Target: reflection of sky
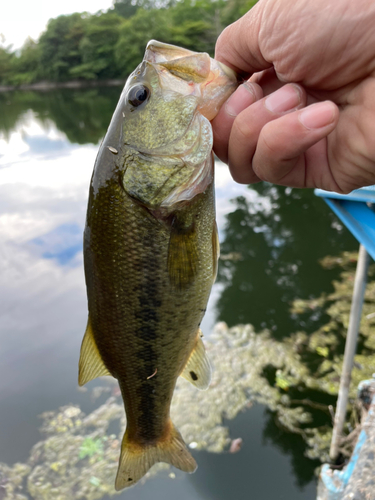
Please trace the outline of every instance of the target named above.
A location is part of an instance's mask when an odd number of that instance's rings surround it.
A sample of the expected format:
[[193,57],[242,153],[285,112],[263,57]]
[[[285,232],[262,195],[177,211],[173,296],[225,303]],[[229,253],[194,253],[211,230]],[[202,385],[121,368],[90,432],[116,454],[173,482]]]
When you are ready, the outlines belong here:
[[[77,379],[79,350],[87,320],[87,310],[82,257],[82,233],[84,225],[89,182],[98,146],[71,146],[66,137],[51,123],[42,123],[29,111],[20,121],[7,140],[0,135],[0,420],[0,462],[12,463],[27,460],[31,447],[42,438],[37,430],[40,425],[39,414],[71,403],[80,405],[86,411],[84,394],[77,392]],[[254,191],[233,182],[226,166],[216,165],[216,185],[217,215],[220,240],[224,237],[225,215],[233,209],[230,200],[240,196],[246,197],[253,211],[271,212],[271,202]],[[215,304],[221,294],[223,285],[217,282],[213,288],[206,315],[202,323],[203,332],[208,335],[215,321]],[[195,488],[188,488],[192,479],[184,474],[180,497],[193,498]],[[199,464],[206,475],[210,469],[215,476],[212,466],[203,470],[203,453]],[[292,477],[288,461],[284,476]],[[207,479],[200,479],[199,473],[194,477],[206,485]],[[195,495],[204,498],[204,492],[197,491]],[[154,497],[160,498],[155,489]]]
[[[246,185],[241,185],[234,182],[226,165],[220,162],[216,162],[215,169],[215,185],[216,207],[216,214],[219,236],[219,240],[223,241],[224,237],[226,220],[225,216],[233,210],[233,206],[231,200],[239,196],[244,196],[251,206],[254,212],[261,211],[265,213],[269,213],[272,207],[269,199],[260,195],[254,190],[249,189]],[[218,282],[213,285],[206,312],[202,322],[202,331],[208,334],[212,329],[215,323],[216,319],[215,305],[223,289],[223,284]]]
[[16,126],[16,130],[13,130],[8,138],[0,134],[0,168],[12,167],[21,162],[29,162],[31,158],[45,160],[49,157],[55,157],[60,156],[65,152],[66,154],[75,147],[71,145],[64,134],[56,129],[54,123],[49,120],[40,121],[34,112],[30,110],[20,116]]
[[[82,263],[82,233],[84,224],[89,181],[96,154],[96,146],[71,146],[65,136],[50,122],[42,124],[29,110],[20,120],[17,129],[11,132],[8,140],[0,135],[0,267],[0,333],[2,341],[0,349],[0,396],[24,390],[33,383],[33,379],[45,378],[44,371],[50,363],[58,365],[58,360],[66,349],[76,350],[77,356],[87,313]],[[25,376],[25,368],[32,365],[33,369]],[[61,353],[56,346],[65,346]]]
[[[19,121],[17,129],[12,132],[8,140],[0,136],[0,234],[2,251],[8,258],[6,267],[15,271],[20,268],[19,260],[25,261],[25,254],[31,261],[31,266],[47,272],[58,272],[60,266],[78,267],[82,273],[82,235],[84,224],[89,182],[97,150],[96,146],[87,145],[83,146],[71,145],[63,133],[57,130],[52,122],[40,122],[32,111],[28,111]],[[231,209],[230,200],[238,196],[244,196],[258,210],[269,211],[271,206],[268,200],[246,187],[233,182],[226,166],[222,164],[217,164],[216,173],[216,194],[217,216],[220,240],[223,239],[225,216]],[[201,327],[208,333],[215,322],[214,305],[220,293],[220,285],[216,284],[213,289],[207,312]],[[79,284],[79,292],[84,294],[84,281]],[[49,295],[47,289],[44,294]]]
[[[22,392],[33,383],[33,377],[40,378],[45,365],[57,362],[62,353],[56,346],[71,350],[77,359],[87,311],[82,263],[82,234],[84,225],[89,182],[98,146],[85,145],[81,146],[71,145],[63,133],[57,130],[52,122],[42,122],[29,110],[19,121],[16,130],[12,131],[7,139],[0,135],[0,308],[0,335],[7,337],[0,347],[0,396],[16,391]],[[233,182],[226,167],[218,164],[216,172],[218,227],[222,239],[226,214],[231,208],[230,199],[241,195],[266,210],[270,209],[268,202],[255,192]],[[215,322],[214,305],[221,291],[221,284],[214,287],[202,327],[207,334]],[[34,369],[26,378],[20,366],[37,365],[40,357],[44,359],[39,371]],[[69,374],[74,382],[76,377],[76,366],[70,368]],[[6,380],[14,380],[11,387]]]
[[65,140],[61,139],[52,139],[43,135],[26,136],[26,134],[23,138],[24,142],[29,146],[29,150],[22,154],[42,154],[46,155],[49,153],[54,153],[59,152],[59,154],[62,154],[64,150],[69,151],[69,146]]
[[82,234],[83,228],[77,224],[73,223],[71,224],[63,224],[45,234],[30,241],[30,245],[35,245],[42,257],[48,259],[56,259],[61,266],[72,262],[77,253],[82,251]]
[[264,213],[270,213],[272,207],[270,199],[259,194],[254,190],[249,189],[247,186],[238,184],[233,181],[227,166],[220,162],[217,162],[215,172],[216,200],[216,210],[220,241],[222,242],[225,223],[225,215],[233,211],[231,200],[240,196],[245,197],[250,206],[249,213],[255,213],[260,211]]
[[[0,408],[0,460],[9,463],[19,460],[25,460],[32,445],[39,440],[37,414],[75,401],[81,403],[81,397],[77,391],[77,366],[80,346],[87,319],[87,308],[82,259],[82,237],[90,178],[98,146],[84,145],[71,145],[63,133],[57,130],[52,122],[42,122],[29,110],[20,119],[16,128],[6,138],[0,134]],[[226,166],[217,167],[217,203],[219,231],[222,237],[226,213],[231,209],[229,199],[242,195],[259,202],[259,196],[246,188],[232,182]],[[215,321],[214,305],[221,292],[221,284],[216,284],[201,328],[208,334]]]
[[[8,296],[6,300],[19,302],[18,295],[27,297],[27,308],[31,308],[35,298],[34,291],[40,289],[43,297],[50,297],[49,288],[54,286],[54,280],[48,276],[64,275],[64,286],[71,286],[84,295],[84,283],[82,279],[82,233],[84,224],[89,181],[98,147],[88,145],[82,146],[71,145],[63,133],[57,130],[53,122],[40,122],[31,110],[21,117],[16,129],[12,132],[7,140],[0,135],[0,247],[2,256],[1,265],[5,270],[0,279],[4,291],[10,283],[14,289],[15,297]],[[220,240],[224,237],[225,215],[233,209],[230,200],[239,196],[245,196],[255,211],[269,212],[272,208],[269,199],[261,196],[256,192],[233,182],[226,165],[216,164],[216,194],[217,216]],[[214,305],[220,293],[220,285],[216,284],[213,290],[208,309],[202,326],[208,332],[214,324]],[[81,281],[77,282],[77,275],[73,270],[67,274],[60,266],[77,267]],[[15,274],[19,279],[14,281]]]

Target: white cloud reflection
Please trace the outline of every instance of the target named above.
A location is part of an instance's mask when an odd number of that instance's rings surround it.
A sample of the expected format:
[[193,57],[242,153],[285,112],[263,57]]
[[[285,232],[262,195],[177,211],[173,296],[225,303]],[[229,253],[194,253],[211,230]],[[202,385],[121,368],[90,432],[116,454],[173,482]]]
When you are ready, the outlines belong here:
[[[77,392],[77,368],[80,345],[87,320],[87,308],[82,259],[81,241],[84,224],[89,184],[98,146],[70,144],[67,138],[52,122],[40,120],[31,110],[21,116],[15,129],[6,136],[0,134],[0,420],[7,433],[0,433],[0,461],[9,461],[9,449],[13,460],[22,460],[26,458],[30,446],[38,440],[37,422],[25,426],[25,419],[68,403],[81,400]],[[218,227],[222,239],[226,214],[234,209],[229,199],[244,195],[248,201],[268,210],[268,201],[246,187],[233,183],[226,165],[216,165]],[[221,293],[222,285],[215,284],[201,328],[208,336],[215,321],[215,304]]]
[[[5,329],[14,332],[20,320],[12,312],[16,308],[22,309],[22,316],[26,315],[33,330],[38,330],[37,323],[45,321],[47,316],[56,314],[54,303],[62,301],[61,295],[66,295],[67,291],[84,296],[84,285],[82,265],[81,237],[84,225],[89,182],[98,147],[90,145],[71,145],[65,135],[56,128],[53,122],[41,122],[32,111],[27,111],[7,140],[0,135],[0,153],[1,157],[0,180],[0,253],[1,257],[0,294],[6,298],[1,309],[9,312],[1,315],[0,322]],[[269,211],[271,207],[268,198],[261,197],[258,193],[234,182],[226,166],[220,162],[216,166],[216,193],[217,215],[220,239],[224,239],[225,215],[233,209],[230,199],[243,196],[258,209]],[[221,291],[220,284],[214,286],[202,327],[208,334],[216,320],[214,306]],[[38,149],[32,147],[37,137],[39,141]],[[34,337],[34,345],[41,347]],[[49,145],[44,150],[43,143]]]
[[[8,138],[0,136],[1,167],[0,172],[0,328],[2,341],[0,351],[0,398],[15,392],[21,393],[31,387],[42,377],[47,364],[55,362],[56,367],[68,351],[77,350],[77,356],[87,314],[82,263],[82,250],[78,243],[82,238],[89,182],[97,148],[89,145],[78,147],[70,144],[65,135],[58,131],[52,122],[42,123],[29,111]],[[40,138],[40,142],[46,141],[49,147],[44,151],[42,147],[37,151],[30,146],[30,138]],[[58,253],[59,228],[61,228],[60,243],[66,256]],[[26,366],[32,368],[25,377]]]

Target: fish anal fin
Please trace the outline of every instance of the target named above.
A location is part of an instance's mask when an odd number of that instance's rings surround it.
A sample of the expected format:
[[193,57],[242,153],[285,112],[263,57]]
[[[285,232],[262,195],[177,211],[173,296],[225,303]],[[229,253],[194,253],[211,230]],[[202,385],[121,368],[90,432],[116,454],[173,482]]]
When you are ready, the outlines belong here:
[[168,253],[168,271],[171,284],[180,289],[185,289],[194,279],[196,275],[198,267],[198,251],[197,238],[194,221],[187,227],[176,218],[172,222]]
[[180,376],[187,380],[200,390],[206,390],[209,386],[211,379],[211,368],[201,336],[202,336],[200,329],[199,329],[195,346]]
[[98,349],[95,342],[92,330],[90,318],[88,320],[87,326],[81,347],[79,366],[79,374],[78,381],[80,386],[81,386],[94,379],[101,376],[111,375],[107,368],[105,366],[102,360]]
[[120,459],[114,488],[118,491],[135,484],[144,476],[153,465],[159,462],[166,462],[183,471],[191,473],[195,471],[197,467],[196,462],[189,452],[180,433],[173,424],[169,422],[170,429],[166,437],[155,443],[140,445],[130,439],[126,431],[122,442]]

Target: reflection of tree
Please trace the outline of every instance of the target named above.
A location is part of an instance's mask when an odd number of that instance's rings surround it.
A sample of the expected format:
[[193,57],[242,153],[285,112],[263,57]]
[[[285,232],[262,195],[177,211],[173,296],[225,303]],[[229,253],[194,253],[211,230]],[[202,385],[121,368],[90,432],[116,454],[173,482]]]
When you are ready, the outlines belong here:
[[112,88],[104,88],[67,90],[61,89],[42,93],[38,92],[12,92],[0,94],[0,131],[8,135],[14,128],[25,112],[30,109],[36,113],[41,121],[52,120],[58,129],[66,134],[70,142],[80,144],[91,143],[96,144],[105,133],[118,100],[121,91],[120,87]]
[[27,103],[31,98],[32,100],[31,92],[26,92],[17,94],[12,92],[0,93],[0,132],[4,133],[6,138],[7,138],[19,120],[22,114],[24,114],[31,107]]
[[266,410],[263,416],[267,417],[265,423],[263,430],[263,437],[264,441],[278,447],[284,454],[290,455],[291,459],[291,464],[295,472],[294,476],[299,487],[303,487],[313,480],[315,468],[320,465],[320,461],[316,460],[312,460],[304,456],[304,452],[306,448],[306,444],[300,435],[286,432],[278,426],[274,413],[269,410]]
[[316,198],[310,190],[292,190],[263,183],[250,187],[260,195],[269,199],[271,203],[271,210],[259,210],[242,196],[233,200],[234,211],[228,214],[224,240],[221,246],[221,252],[224,257],[233,253],[240,253],[240,260],[221,260],[219,268],[218,281],[224,284],[225,288],[217,304],[218,318],[226,321],[231,325],[250,322],[257,329],[266,327],[274,329],[276,337],[284,336],[295,330],[296,325],[289,312],[290,303],[297,297],[319,296],[322,291],[331,291],[331,280],[338,275],[337,271],[323,270],[317,261],[328,254],[336,254],[343,250],[357,247],[355,240],[346,230],[337,231],[332,228],[333,216],[322,201]]
[[[313,478],[313,471],[320,461],[327,461],[332,428],[329,407],[336,400],[340,373],[342,368],[342,351],[339,340],[345,335],[350,305],[356,257],[355,253],[345,253],[336,258],[326,257],[322,263],[326,268],[339,267],[340,279],[334,283],[334,293],[311,300],[299,300],[293,303],[293,314],[314,315],[317,309],[325,310],[328,320],[316,331],[309,335],[300,331],[281,341],[273,339],[268,332],[255,332],[251,325],[237,326],[230,329],[222,322],[215,326],[211,339],[206,340],[207,350],[214,369],[211,387],[207,392],[198,391],[184,380],[179,381],[174,395],[171,414],[176,425],[192,448],[215,452],[211,454],[202,452],[197,457],[199,472],[190,479],[202,498],[228,499],[235,484],[237,498],[246,498],[251,487],[251,498],[262,499],[275,497],[275,491],[286,498],[315,499],[315,490],[312,484],[304,488]],[[113,483],[124,424],[117,383],[112,379],[107,377],[92,390],[92,398],[107,394],[114,395],[103,406],[84,417],[79,408],[70,406],[45,414],[42,430],[48,436],[34,446],[26,463],[9,466],[0,463],[0,478],[6,478],[7,484],[15,484],[17,494],[22,485],[19,476],[27,478],[27,487],[33,499],[51,498],[50,488],[58,489],[61,499],[76,498],[99,499],[104,492],[113,493]],[[361,340],[353,369],[350,397],[353,402],[359,380],[370,378],[373,371],[375,355],[375,320],[372,316],[375,302],[375,265],[369,271],[360,334]],[[244,442],[241,452],[235,455],[216,453],[227,449],[229,438],[242,437]],[[263,444],[270,444],[278,449],[284,456],[269,449]],[[248,408],[253,400],[262,404]],[[303,491],[299,492],[292,486],[295,482]],[[309,362],[314,357],[319,360],[318,364]],[[264,477],[272,477],[273,481],[264,481]]]

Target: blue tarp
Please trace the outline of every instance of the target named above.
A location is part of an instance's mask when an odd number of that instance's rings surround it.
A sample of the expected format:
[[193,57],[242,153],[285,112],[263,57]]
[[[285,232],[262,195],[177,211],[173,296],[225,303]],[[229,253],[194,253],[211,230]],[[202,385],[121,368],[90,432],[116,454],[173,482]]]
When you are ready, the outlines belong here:
[[314,190],[316,195],[322,197],[329,206],[356,238],[366,249],[375,261],[375,212],[373,207],[375,207],[375,186],[371,186],[362,188],[345,195],[318,189]]

